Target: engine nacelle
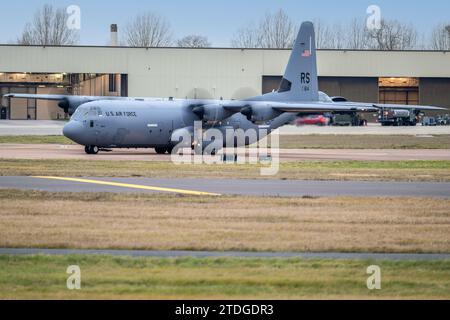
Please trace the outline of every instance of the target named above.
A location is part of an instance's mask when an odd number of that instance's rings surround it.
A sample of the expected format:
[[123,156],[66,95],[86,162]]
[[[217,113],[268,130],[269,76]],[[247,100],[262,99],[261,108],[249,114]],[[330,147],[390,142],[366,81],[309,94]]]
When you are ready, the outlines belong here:
[[225,109],[222,105],[207,105],[203,106],[194,107],[193,112],[200,118],[205,121],[210,122],[218,122],[228,118],[232,116],[233,112],[230,111]]
[[252,106],[244,107],[241,111],[242,114],[247,117],[248,120],[254,123],[263,122],[271,120],[277,117],[282,114],[282,113],[283,112],[274,110],[273,108],[269,106],[257,105],[256,106]]
[[73,115],[78,107],[83,104],[92,101],[91,99],[84,97],[72,96],[68,96],[60,101],[58,104],[59,107],[64,110],[64,112],[70,114],[68,115]]

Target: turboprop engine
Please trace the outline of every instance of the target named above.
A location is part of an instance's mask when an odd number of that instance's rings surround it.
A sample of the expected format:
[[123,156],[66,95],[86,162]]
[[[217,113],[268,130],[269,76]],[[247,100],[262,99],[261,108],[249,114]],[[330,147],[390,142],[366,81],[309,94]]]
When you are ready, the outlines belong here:
[[70,114],[68,115],[73,115],[78,107],[83,104],[91,101],[93,100],[85,97],[70,96],[66,96],[68,97],[63,98],[58,104],[59,107],[64,110],[64,112]]
[[209,105],[201,106],[194,107],[193,112],[195,114],[201,119],[207,122],[219,122],[232,116],[233,112],[226,109],[221,105],[217,104],[213,105]]
[[273,119],[279,116],[282,112],[275,110],[269,106],[265,105],[250,105],[241,109],[241,113],[246,116],[248,120],[254,123],[258,123],[268,121]]

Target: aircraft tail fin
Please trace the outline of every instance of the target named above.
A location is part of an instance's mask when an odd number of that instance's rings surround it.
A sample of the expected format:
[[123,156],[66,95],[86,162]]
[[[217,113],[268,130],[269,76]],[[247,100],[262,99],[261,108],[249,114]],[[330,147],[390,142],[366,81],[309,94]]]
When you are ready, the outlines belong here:
[[291,101],[318,101],[318,86],[317,65],[316,50],[314,26],[312,22],[304,22],[301,26],[296,40],[283,78],[278,91],[282,100]]

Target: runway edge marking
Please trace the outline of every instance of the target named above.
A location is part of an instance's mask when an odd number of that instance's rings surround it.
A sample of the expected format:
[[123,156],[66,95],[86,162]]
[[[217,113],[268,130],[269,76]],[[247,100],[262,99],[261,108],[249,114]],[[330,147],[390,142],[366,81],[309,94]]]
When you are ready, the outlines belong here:
[[199,191],[181,189],[160,187],[141,185],[123,183],[106,181],[86,179],[77,178],[73,178],[44,176],[33,176],[32,178],[40,179],[53,180],[76,182],[91,184],[104,185],[111,186],[128,188],[155,191],[174,193],[189,195],[206,196],[220,196],[222,194]]

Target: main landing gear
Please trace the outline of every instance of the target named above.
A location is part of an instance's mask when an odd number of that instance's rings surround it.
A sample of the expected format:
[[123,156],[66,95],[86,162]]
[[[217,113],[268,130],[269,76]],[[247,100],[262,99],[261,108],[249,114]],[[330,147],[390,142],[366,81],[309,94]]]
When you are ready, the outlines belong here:
[[157,147],[155,148],[155,152],[158,154],[164,154],[168,153],[171,154],[173,150],[173,146],[168,146],[164,147]]
[[97,146],[85,146],[85,150],[86,154],[88,154],[93,155],[98,154],[99,150],[99,147]]

